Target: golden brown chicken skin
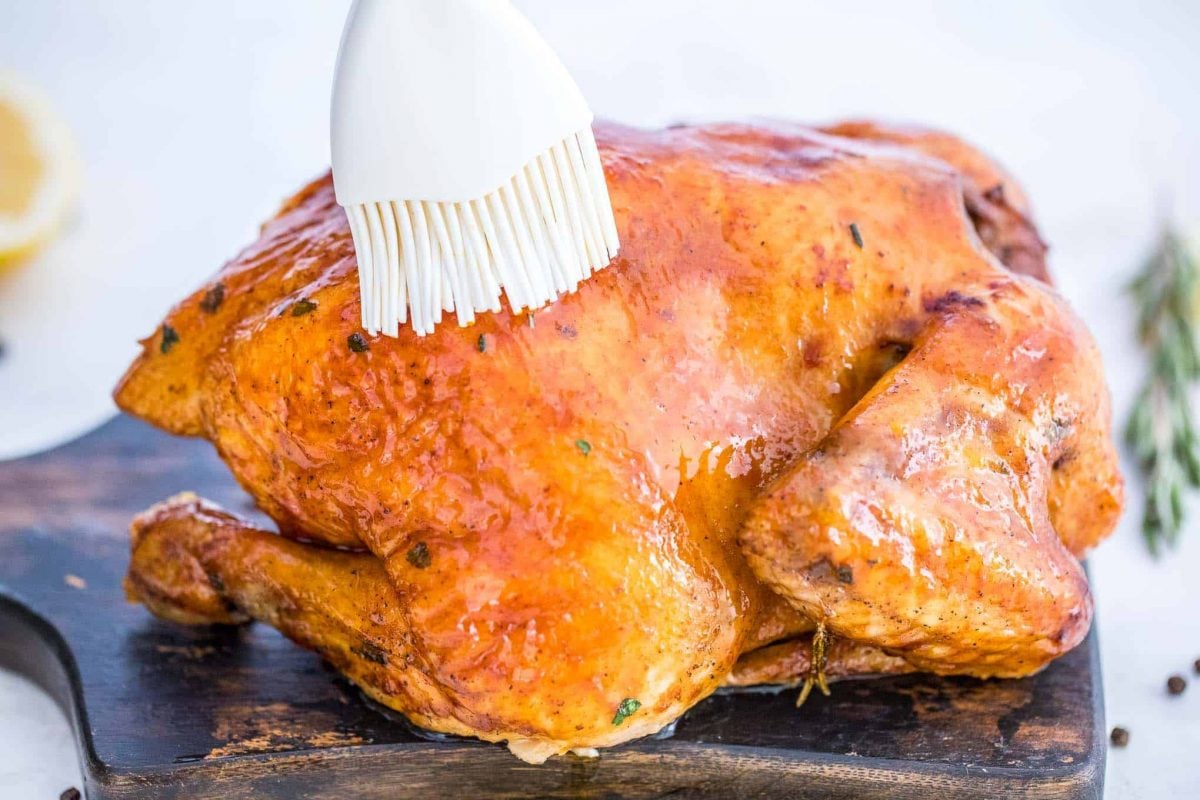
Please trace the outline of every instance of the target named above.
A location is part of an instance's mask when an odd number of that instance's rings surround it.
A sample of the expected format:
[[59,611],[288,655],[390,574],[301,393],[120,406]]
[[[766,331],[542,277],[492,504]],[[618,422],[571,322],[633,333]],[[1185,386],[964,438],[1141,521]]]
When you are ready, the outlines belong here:
[[682,127],[659,131],[596,127],[623,248],[611,266],[537,315],[489,314],[467,330],[447,319],[433,335],[349,341],[359,330],[359,293],[349,230],[325,177],[288,202],[255,243],[170,314],[116,390],[119,406],[171,431],[210,438],[241,483],[294,543],[184,499],[137,523],[129,593],[163,615],[187,621],[263,619],[322,653],[374,696],[430,728],[503,741],[525,759],[618,743],[659,729],[724,682],[794,682],[813,623],[832,633],[830,675],[915,669],[986,676],[1028,675],[1082,640],[1092,606],[1078,557],[1111,531],[1122,501],[1099,357],[1091,337],[1044,279],[1044,251],[1019,190],[979,153],[946,135],[860,124],[822,131],[779,124]]

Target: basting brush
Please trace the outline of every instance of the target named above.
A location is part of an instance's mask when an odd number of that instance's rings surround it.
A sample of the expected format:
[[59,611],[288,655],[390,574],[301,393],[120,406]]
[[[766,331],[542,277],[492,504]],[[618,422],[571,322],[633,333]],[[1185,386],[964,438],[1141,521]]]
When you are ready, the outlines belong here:
[[335,74],[331,120],[332,164],[337,201],[347,211],[358,261],[363,327],[368,333],[395,336],[405,322],[419,335],[430,334],[445,312],[454,312],[461,326],[471,325],[477,312],[500,311],[502,294],[514,313],[539,308],[567,292],[615,258],[619,244],[603,170],[591,128],[593,115],[568,71],[533,27],[507,0],[355,0],[344,30]]

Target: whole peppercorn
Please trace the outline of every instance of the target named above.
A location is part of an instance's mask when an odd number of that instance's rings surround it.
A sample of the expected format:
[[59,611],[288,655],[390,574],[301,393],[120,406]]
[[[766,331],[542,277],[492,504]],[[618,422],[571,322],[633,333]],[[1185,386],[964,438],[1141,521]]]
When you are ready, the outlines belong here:
[[1200,658],[1197,658],[1194,662],[1193,667],[1195,673],[1200,674]]
[[1128,745],[1130,737],[1129,732],[1125,727],[1117,726],[1112,729],[1110,737],[1111,744],[1115,747],[1124,747]]
[[1167,681],[1167,689],[1170,695],[1180,695],[1185,691],[1187,684],[1184,678],[1178,675],[1171,675]]

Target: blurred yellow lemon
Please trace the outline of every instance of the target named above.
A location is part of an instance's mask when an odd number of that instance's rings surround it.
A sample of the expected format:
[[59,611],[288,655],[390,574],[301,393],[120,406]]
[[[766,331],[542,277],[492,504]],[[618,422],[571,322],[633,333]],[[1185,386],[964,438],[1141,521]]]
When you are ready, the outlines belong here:
[[65,124],[38,91],[9,74],[0,73],[0,269],[30,254],[53,234],[76,199],[78,190],[78,157],[74,142]]

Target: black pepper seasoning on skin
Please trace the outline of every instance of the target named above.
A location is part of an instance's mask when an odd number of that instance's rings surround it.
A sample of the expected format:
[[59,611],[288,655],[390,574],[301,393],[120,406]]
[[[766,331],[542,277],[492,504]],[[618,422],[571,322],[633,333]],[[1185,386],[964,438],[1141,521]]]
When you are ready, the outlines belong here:
[[369,350],[369,345],[361,333],[356,332],[347,337],[347,342],[348,346],[351,351],[357,353],[361,353]]
[[1181,695],[1187,689],[1187,682],[1181,675],[1171,675],[1167,681],[1167,689],[1169,694],[1173,696]]
[[864,241],[860,231],[856,223],[850,223],[849,228],[851,235],[856,246],[861,250],[864,246]]
[[1111,743],[1114,747],[1123,748],[1128,745],[1130,738],[1129,732],[1125,727],[1117,726],[1112,729],[1110,736]]
[[487,349],[487,340],[485,335],[481,334],[478,338],[476,346],[479,353],[485,353]]
[[174,328],[164,323],[161,329],[160,353],[167,354],[172,348],[176,344],[180,341],[180,337]]
[[418,569],[427,569],[431,564],[431,554],[425,542],[419,542],[406,553],[406,559],[410,565]]
[[207,291],[201,300],[199,306],[202,311],[208,314],[215,313],[223,303],[225,292],[225,288],[223,283],[218,283]]
[[846,584],[853,584],[853,572],[851,567],[843,565],[838,567],[837,572],[837,577],[840,582]]
[[317,303],[308,299],[301,299],[292,306],[291,313],[292,317],[298,317],[303,316],[311,312],[317,308]]
[[354,654],[366,660],[377,664],[386,666],[389,661],[386,653],[382,649],[370,642],[363,641],[359,647],[350,646],[350,651]]

